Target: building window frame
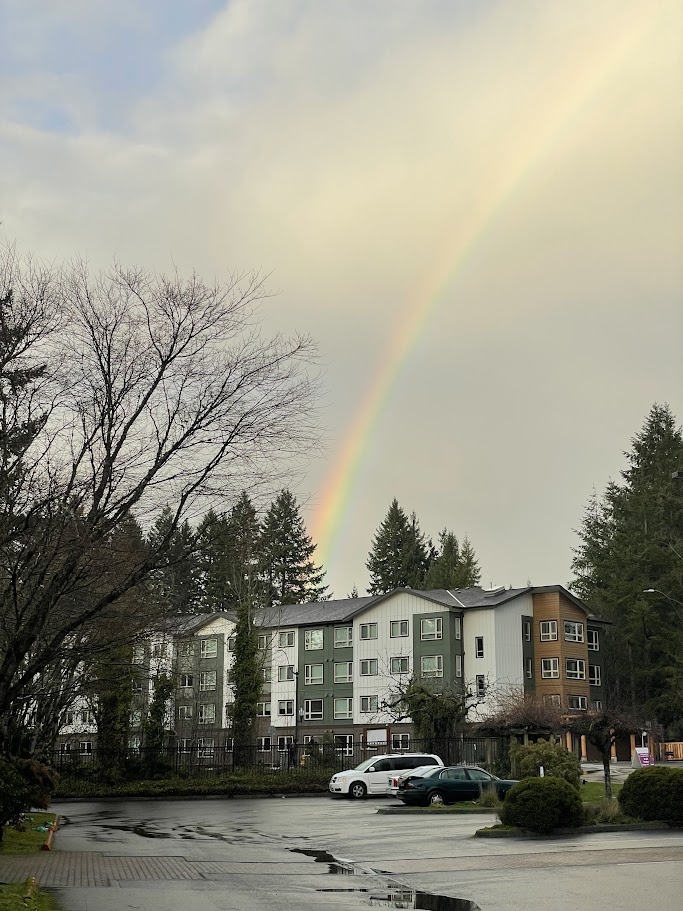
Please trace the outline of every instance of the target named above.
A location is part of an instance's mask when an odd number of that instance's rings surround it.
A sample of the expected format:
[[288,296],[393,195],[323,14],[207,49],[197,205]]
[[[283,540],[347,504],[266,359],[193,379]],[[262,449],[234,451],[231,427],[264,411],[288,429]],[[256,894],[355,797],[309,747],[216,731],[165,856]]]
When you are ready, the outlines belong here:
[[[443,636],[443,619],[440,617],[424,617],[420,619],[420,637],[421,641],[432,641],[441,640]],[[429,624],[434,624],[430,629]]]
[[390,674],[405,674],[409,673],[409,656],[394,656],[390,658]]
[[278,717],[290,717],[294,715],[294,700],[286,700],[278,700]]
[[458,678],[462,678],[462,655],[456,653],[455,658],[455,676]]
[[360,676],[376,676],[378,673],[378,659],[376,658],[360,659]]
[[198,704],[197,723],[200,724],[216,724],[216,707],[215,703]]
[[599,630],[588,627],[587,630],[587,649],[590,651],[596,651],[596,652],[600,650],[599,643]]
[[324,681],[324,666],[321,662],[314,664],[305,664],[305,670],[304,681],[305,685],[323,685]]
[[475,656],[478,660],[484,658],[484,636],[476,636],[475,639]]
[[[347,661],[343,662],[334,662],[334,683],[349,683],[353,682],[353,661]],[[344,668],[344,673],[339,669]]]
[[584,643],[584,623],[582,622],[570,620],[563,620],[564,640],[568,642],[580,643]]
[[214,670],[199,673],[199,688],[200,692],[215,691],[217,686],[217,672]]
[[316,699],[308,699],[304,700],[304,720],[323,720],[324,701],[321,697]]
[[353,717],[353,697],[335,697],[333,701],[333,712],[335,720],[351,720]]
[[486,695],[486,679],[485,675],[481,674],[476,676],[475,680],[476,682],[476,694],[478,697],[482,697]]
[[378,624],[375,622],[369,622],[367,623],[363,623],[359,625],[359,639],[362,641],[373,640],[378,638]]
[[378,696],[373,694],[374,695],[366,695],[360,696],[360,712],[365,714],[378,712]]
[[289,648],[295,646],[295,630],[285,630],[283,631],[279,631],[278,636],[278,648]]
[[557,641],[558,636],[557,629],[557,620],[540,620],[539,627],[540,641],[544,642],[551,641]]
[[293,665],[278,665],[278,682],[282,683],[294,681],[295,677],[294,669]]
[[589,664],[588,669],[588,678],[590,686],[601,686],[601,666],[599,665]]
[[569,710],[576,711],[587,711],[587,697],[583,695],[567,695],[567,706]]
[[341,648],[352,647],[353,643],[353,626],[339,626],[334,628],[333,634],[334,640],[334,648]]
[[403,638],[409,636],[409,620],[392,620],[390,623],[390,638]]
[[272,705],[271,701],[258,701],[257,704],[257,709],[256,713],[258,717],[272,717]]
[[559,657],[541,658],[541,679],[559,679],[560,675],[559,662]]
[[311,651],[323,650],[324,646],[324,632],[323,628],[316,628],[314,629],[309,629],[304,631],[304,650]]
[[216,637],[209,638],[200,639],[200,658],[205,659],[212,659],[217,658],[218,652],[218,641]]
[[[443,655],[432,655],[430,656],[422,656],[420,661],[421,675],[424,678],[439,678],[443,677]],[[434,666],[430,667],[426,666],[425,663],[434,661]]]
[[[565,678],[573,680],[586,680],[586,663],[584,659],[578,658],[565,658]],[[570,664],[575,666],[570,668]]]

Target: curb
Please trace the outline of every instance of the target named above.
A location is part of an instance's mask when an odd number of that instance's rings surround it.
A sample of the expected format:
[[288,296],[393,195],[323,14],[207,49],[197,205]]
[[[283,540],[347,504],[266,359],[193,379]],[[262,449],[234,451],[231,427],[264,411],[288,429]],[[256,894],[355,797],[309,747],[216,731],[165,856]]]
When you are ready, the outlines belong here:
[[383,815],[397,815],[428,814],[435,818],[443,816],[457,815],[484,814],[497,813],[497,810],[490,808],[480,808],[476,807],[468,808],[462,808],[448,807],[441,809],[436,809],[429,807],[409,807],[393,807],[379,808],[376,814]]
[[643,822],[641,823],[619,824],[612,825],[608,824],[585,826],[574,828],[561,828],[555,829],[547,836],[518,829],[480,829],[475,832],[475,837],[486,838],[506,838],[539,839],[560,836],[572,836],[586,834],[640,831],[659,831],[670,830],[670,826],[664,823],[654,822]]
[[252,794],[228,794],[224,793],[208,794],[160,795],[101,795],[81,797],[60,795],[52,798],[51,804],[68,803],[86,803],[98,801],[117,802],[150,801],[216,800],[221,799],[227,800],[240,799],[272,799],[295,798],[314,798],[331,797],[328,791],[315,792]]
[[35,877],[29,877],[26,881],[26,890],[21,900],[27,905],[31,902],[35,902],[37,889],[37,886]]

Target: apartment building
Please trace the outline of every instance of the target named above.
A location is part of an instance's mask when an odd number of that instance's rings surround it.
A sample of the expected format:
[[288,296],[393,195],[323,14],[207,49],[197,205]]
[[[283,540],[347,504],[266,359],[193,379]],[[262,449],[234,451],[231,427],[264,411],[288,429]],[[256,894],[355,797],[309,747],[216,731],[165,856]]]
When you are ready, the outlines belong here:
[[[475,692],[480,700],[469,720],[480,720],[494,712],[511,693],[536,692],[570,712],[603,706],[603,644],[605,623],[591,616],[586,606],[561,586],[423,591],[400,589],[384,595],[281,607],[260,620],[259,641],[264,688],[257,709],[256,730],[257,746],[264,751],[333,736],[339,749],[356,742],[392,744],[395,749],[409,746],[413,724],[392,709],[402,686],[413,676]],[[140,742],[137,727],[148,708],[155,673],[172,671],[176,684],[175,698],[167,720],[169,733],[180,749],[230,747],[229,706],[233,696],[230,684],[235,617],[225,613],[181,619],[152,638],[136,655],[138,676],[134,683],[131,746]],[[61,732],[75,740],[82,734],[72,728]]]

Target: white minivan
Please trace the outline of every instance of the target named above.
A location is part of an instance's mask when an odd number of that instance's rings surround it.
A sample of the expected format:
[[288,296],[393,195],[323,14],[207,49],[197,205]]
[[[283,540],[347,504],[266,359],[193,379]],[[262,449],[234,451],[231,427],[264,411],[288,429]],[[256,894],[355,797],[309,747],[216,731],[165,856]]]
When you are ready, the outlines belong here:
[[414,753],[416,754],[401,754],[377,755],[363,761],[354,769],[339,772],[333,775],[329,783],[329,790],[332,796],[349,796],[359,800],[369,795],[387,795],[388,773],[401,773],[424,765],[443,766],[442,760],[434,754]]

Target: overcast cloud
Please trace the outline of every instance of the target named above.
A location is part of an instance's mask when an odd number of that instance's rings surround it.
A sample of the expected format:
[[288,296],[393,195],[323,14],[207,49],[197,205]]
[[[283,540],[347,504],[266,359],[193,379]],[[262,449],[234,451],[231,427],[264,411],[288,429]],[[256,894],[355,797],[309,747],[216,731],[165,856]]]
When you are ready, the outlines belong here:
[[0,0],[0,217],[3,236],[48,259],[84,255],[97,265],[114,258],[163,270],[173,264],[219,277],[231,269],[262,268],[280,294],[264,306],[265,328],[306,331],[318,339],[325,376],[326,449],[296,489],[311,529],[319,536],[322,492],[397,321],[442,260],[480,205],[511,172],[514,176],[440,297],[407,359],[373,429],[325,568],[336,596],[366,587],[366,551],[394,495],[433,538],[444,525],[471,538],[488,583],[567,583],[575,528],[591,490],[619,473],[623,451],[654,401],[667,401],[683,419],[683,268],[683,128],[681,117],[683,8],[678,0],[344,0],[192,0]]

